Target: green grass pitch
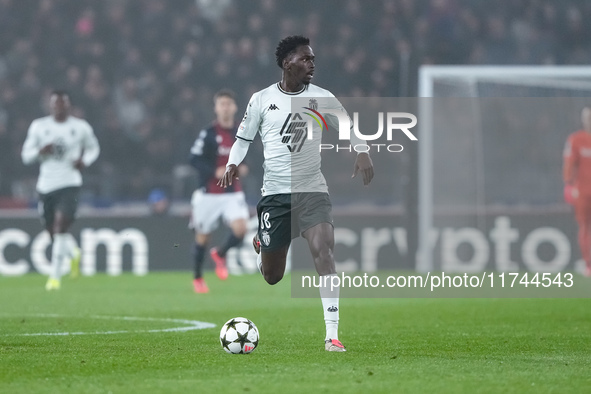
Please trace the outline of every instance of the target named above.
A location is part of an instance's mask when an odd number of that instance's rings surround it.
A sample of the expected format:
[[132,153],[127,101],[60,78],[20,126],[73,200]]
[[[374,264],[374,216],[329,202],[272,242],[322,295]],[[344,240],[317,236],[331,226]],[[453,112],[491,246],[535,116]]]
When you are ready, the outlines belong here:
[[[223,283],[213,276],[207,276],[211,294],[197,295],[192,292],[191,273],[152,273],[145,277],[100,275],[73,280],[64,278],[61,291],[48,293],[44,289],[45,278],[37,274],[14,278],[0,277],[0,393],[246,393],[401,392],[498,393],[591,392],[591,299],[341,299],[340,338],[348,349],[347,353],[328,353],[323,350],[324,322],[319,299],[291,299],[289,276],[275,286],[268,286],[259,275],[231,277]],[[261,333],[259,346],[251,355],[229,355],[222,350],[218,337],[221,326],[228,318],[245,316],[256,323]],[[214,323],[218,327],[182,332],[165,332],[161,330],[184,325],[165,319],[184,319]],[[84,335],[24,335],[62,332],[79,333]],[[111,334],[97,334],[106,331],[124,331]],[[121,317],[147,318],[126,320]]]

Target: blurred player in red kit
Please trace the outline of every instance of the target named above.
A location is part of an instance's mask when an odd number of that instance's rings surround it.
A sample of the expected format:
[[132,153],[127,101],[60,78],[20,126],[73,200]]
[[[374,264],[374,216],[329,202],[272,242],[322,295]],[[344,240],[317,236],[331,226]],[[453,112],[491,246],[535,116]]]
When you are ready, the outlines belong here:
[[568,138],[564,149],[563,158],[564,162],[563,169],[563,178],[565,185],[564,196],[565,194],[565,200],[574,206],[576,219],[579,228],[578,239],[581,250],[582,256],[586,264],[585,275],[591,277],[591,107],[587,106],[582,110],[581,117],[583,128],[571,134]]
[[[229,153],[235,138],[237,125],[234,118],[237,110],[234,91],[226,90],[221,90],[214,95],[214,111],[217,119],[199,133],[191,149],[191,163],[197,170],[199,174],[199,185],[192,197],[192,220],[195,232],[194,264],[195,268],[193,284],[196,293],[207,293],[209,290],[203,278],[202,271],[206,247],[210,239],[210,233],[216,229],[220,218],[230,227],[231,231],[223,246],[210,249],[210,254],[216,265],[215,271],[217,276],[223,280],[227,279],[228,273],[225,261],[226,252],[231,248],[241,244],[247,229],[247,222],[249,215],[244,193],[241,188],[240,182],[235,183],[229,188],[223,188],[217,185],[218,179],[224,174]],[[244,165],[240,167],[240,174],[244,175],[247,170]]]

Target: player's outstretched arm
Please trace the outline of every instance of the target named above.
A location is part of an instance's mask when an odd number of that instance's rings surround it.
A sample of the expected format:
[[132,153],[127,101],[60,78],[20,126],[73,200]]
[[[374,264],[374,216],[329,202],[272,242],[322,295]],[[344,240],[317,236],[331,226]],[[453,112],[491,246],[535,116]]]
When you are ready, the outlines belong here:
[[354,165],[354,169],[353,173],[352,178],[356,177],[359,172],[361,172],[363,179],[364,185],[366,186],[370,183],[374,176],[373,163],[368,153],[363,152],[358,154]]
[[80,157],[74,164],[76,168],[81,169],[88,167],[97,160],[100,153],[100,146],[92,128],[87,122],[84,122],[86,126],[86,133],[81,151]]
[[226,168],[225,172],[218,182],[217,185],[225,188],[231,185],[232,185],[234,179],[239,179],[237,166],[233,164],[229,164]]
[[242,162],[248,151],[251,142],[238,138],[237,138],[232,147],[229,154],[228,163],[226,166],[226,170],[222,178],[218,181],[217,185],[225,188],[231,185],[234,179],[238,179],[239,172],[238,165]]
[[22,160],[25,165],[31,164],[37,161],[42,159],[43,156],[51,154],[53,150],[53,144],[47,144],[44,146],[40,147],[39,140],[37,133],[37,121],[34,121],[29,128],[26,139],[24,143],[22,148],[21,155]]

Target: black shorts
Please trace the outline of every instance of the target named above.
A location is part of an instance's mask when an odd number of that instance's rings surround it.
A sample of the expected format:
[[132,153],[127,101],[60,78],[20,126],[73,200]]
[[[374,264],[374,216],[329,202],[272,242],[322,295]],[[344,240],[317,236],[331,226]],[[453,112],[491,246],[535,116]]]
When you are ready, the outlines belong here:
[[53,226],[54,219],[56,211],[62,212],[66,219],[72,220],[75,218],[78,205],[78,200],[80,187],[66,187],[68,188],[59,189],[46,194],[39,194],[39,202],[38,207],[42,222],[45,227],[49,228]]
[[320,223],[333,223],[331,212],[332,206],[328,194],[319,192],[280,194],[264,196],[257,205],[257,214],[259,223],[258,234],[262,250],[273,250],[289,245],[292,239],[298,237],[306,230]]

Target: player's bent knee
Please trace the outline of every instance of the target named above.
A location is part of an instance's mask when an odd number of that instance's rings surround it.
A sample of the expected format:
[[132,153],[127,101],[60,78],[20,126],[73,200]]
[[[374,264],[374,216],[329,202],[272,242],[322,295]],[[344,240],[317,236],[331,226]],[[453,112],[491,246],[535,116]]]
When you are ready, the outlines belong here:
[[52,229],[54,234],[63,233],[67,232],[73,221],[73,218],[64,214],[63,213],[58,211],[56,214],[54,218],[53,224],[53,228]]
[[245,225],[244,228],[238,228],[234,230],[234,235],[238,238],[244,238],[247,232],[247,229]]
[[266,282],[271,285],[277,284],[283,277],[283,273],[274,272],[270,272],[270,273],[265,272],[263,276]]
[[237,238],[243,238],[246,234],[248,229],[246,220],[242,219],[238,219],[231,223],[230,227],[231,227],[232,231]]
[[286,264],[286,258],[288,250],[288,247],[270,251],[261,251],[262,255],[263,273],[264,280],[271,285],[273,285],[277,283],[283,278]]

